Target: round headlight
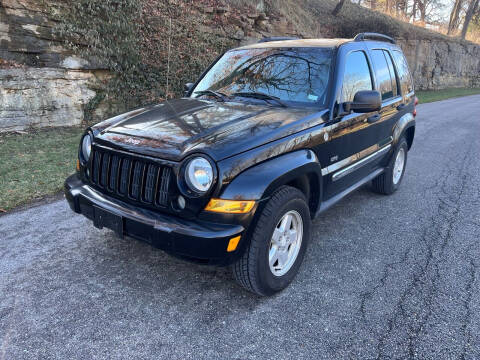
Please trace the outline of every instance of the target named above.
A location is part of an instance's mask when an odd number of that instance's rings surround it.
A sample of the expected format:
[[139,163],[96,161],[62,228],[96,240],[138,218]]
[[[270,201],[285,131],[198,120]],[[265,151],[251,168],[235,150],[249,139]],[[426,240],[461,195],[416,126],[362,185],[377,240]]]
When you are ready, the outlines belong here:
[[92,135],[88,134],[84,136],[82,140],[82,145],[81,150],[82,156],[84,161],[88,161],[90,157],[91,151],[91,147],[92,141],[91,136]]
[[208,191],[212,184],[214,176],[213,170],[211,165],[209,161],[202,157],[196,157],[189,161],[186,167],[185,172],[185,179],[190,189],[197,192],[204,192]]

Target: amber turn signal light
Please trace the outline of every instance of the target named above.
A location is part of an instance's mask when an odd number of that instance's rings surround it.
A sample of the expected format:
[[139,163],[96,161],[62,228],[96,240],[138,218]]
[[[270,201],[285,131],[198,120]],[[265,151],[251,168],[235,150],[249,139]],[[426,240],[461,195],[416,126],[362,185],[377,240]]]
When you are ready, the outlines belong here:
[[234,200],[230,200],[216,199],[212,198],[207,205],[205,209],[207,211],[225,213],[234,213],[232,214],[248,213],[252,209],[256,202],[252,200],[239,200],[241,201]]
[[77,158],[76,165],[76,170],[79,171],[80,171],[80,162]]
[[227,251],[227,252],[231,252],[235,251],[237,247],[240,240],[241,236],[237,236],[235,237],[230,239],[228,244]]

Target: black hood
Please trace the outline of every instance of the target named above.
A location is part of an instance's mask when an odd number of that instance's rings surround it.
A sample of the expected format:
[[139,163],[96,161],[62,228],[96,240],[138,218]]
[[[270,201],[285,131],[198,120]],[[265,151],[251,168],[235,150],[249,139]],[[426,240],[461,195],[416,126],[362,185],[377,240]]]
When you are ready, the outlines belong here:
[[99,124],[93,128],[98,142],[130,151],[174,161],[179,161],[191,153],[202,152],[207,154],[217,161],[322,123],[325,110],[309,108],[284,108],[265,105],[257,105],[235,102],[213,102],[190,98],[184,98],[165,102],[130,112],[116,117]]

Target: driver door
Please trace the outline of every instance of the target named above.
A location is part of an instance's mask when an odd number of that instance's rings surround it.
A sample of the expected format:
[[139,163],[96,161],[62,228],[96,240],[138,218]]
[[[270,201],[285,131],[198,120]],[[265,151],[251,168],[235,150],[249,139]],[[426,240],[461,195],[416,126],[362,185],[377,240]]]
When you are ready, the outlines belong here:
[[[331,198],[371,173],[374,169],[375,162],[361,161],[377,150],[378,133],[375,129],[375,121],[380,118],[378,112],[370,113],[353,113],[339,117],[330,127],[329,131],[330,139],[328,147],[328,158],[321,164],[328,164],[324,181],[324,200]],[[374,90],[374,81],[372,77],[372,68],[365,51],[361,50],[355,50],[348,53],[345,57],[342,86],[341,102],[353,101],[354,94],[361,90]],[[360,161],[354,168],[351,165]]]

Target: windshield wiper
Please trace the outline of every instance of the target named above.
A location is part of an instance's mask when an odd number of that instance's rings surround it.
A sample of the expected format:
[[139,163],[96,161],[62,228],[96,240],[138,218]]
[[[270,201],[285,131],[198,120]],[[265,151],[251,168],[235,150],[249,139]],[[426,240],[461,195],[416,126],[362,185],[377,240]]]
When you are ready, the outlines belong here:
[[271,100],[275,101],[283,107],[287,107],[289,106],[277,97],[267,94],[259,92],[236,92],[232,94],[234,96],[247,97],[259,99],[264,100],[266,101]]
[[228,96],[225,94],[221,92],[210,90],[202,90],[200,91],[196,91],[193,93],[200,95],[210,95],[215,97],[219,99],[224,102],[228,99]]

